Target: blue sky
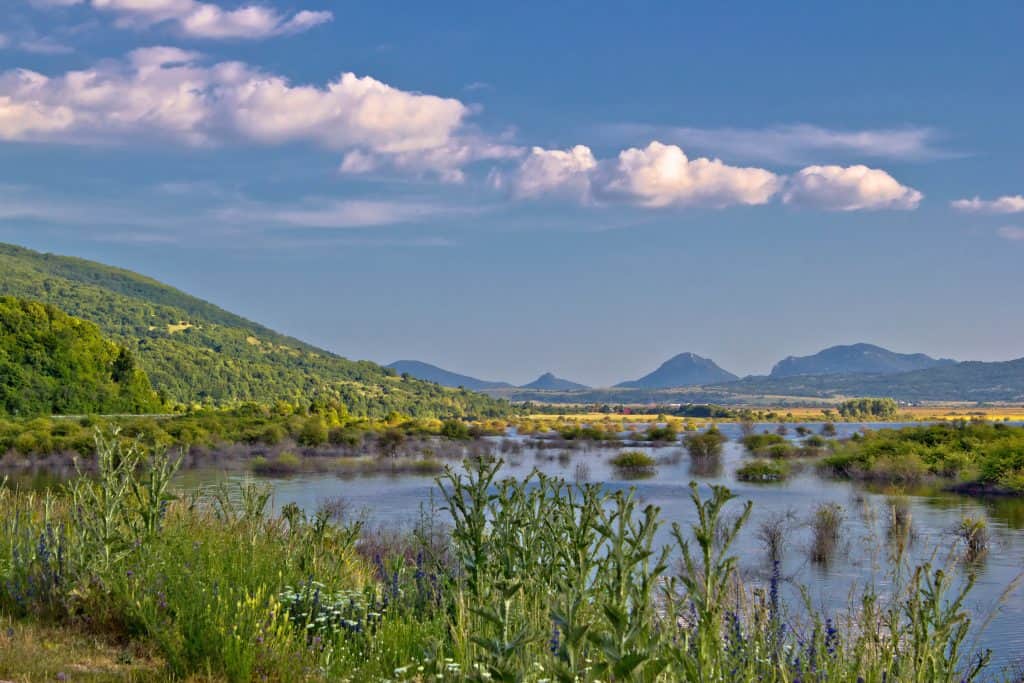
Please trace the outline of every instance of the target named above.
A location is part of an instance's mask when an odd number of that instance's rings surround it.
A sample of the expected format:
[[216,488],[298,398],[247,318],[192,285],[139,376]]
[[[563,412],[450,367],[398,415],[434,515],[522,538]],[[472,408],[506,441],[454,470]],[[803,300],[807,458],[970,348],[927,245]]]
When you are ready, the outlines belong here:
[[1018,85],[1024,58],[1024,5],[937,3],[923,12],[920,3],[745,3],[699,7],[678,3],[423,3],[294,1],[244,6],[232,0],[10,0],[0,21],[0,240],[91,258],[141,271],[263,323],[356,359],[420,359],[484,378],[524,382],[547,370],[596,386],[642,375],[678,351],[699,352],[738,374],[766,372],[780,357],[858,341],[961,359],[998,360],[1024,356],[1020,292],[1024,290],[1024,91]]

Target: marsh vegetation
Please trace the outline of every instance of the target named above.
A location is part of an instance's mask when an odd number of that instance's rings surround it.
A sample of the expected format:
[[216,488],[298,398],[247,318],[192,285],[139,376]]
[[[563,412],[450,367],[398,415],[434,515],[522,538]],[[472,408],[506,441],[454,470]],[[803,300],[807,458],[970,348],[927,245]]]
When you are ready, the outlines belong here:
[[[931,564],[889,567],[891,589],[883,594],[866,585],[847,610],[826,611],[782,602],[778,556],[767,585],[745,583],[734,550],[753,510],[723,486],[689,486],[690,523],[667,521],[658,507],[643,502],[637,492],[576,483],[535,472],[523,478],[504,478],[501,461],[481,456],[442,473],[435,487],[441,505],[402,533],[377,533],[340,506],[324,505],[309,513],[292,504],[272,509],[270,489],[253,482],[174,494],[171,484],[178,462],[172,456],[102,437],[97,450],[97,478],[74,478],[63,488],[43,496],[11,489],[1,490],[0,607],[11,625],[10,642],[29,629],[89,633],[108,649],[119,646],[126,659],[139,654],[139,677],[192,676],[230,680],[522,680],[526,681],[881,680],[971,681],[986,673],[990,654],[970,647],[971,616],[964,606],[973,584]],[[814,538],[832,544],[840,536],[840,512],[823,507],[813,517]],[[64,660],[44,656],[31,664],[33,674],[50,678],[63,673]],[[781,553],[782,530],[763,533],[773,553]]]

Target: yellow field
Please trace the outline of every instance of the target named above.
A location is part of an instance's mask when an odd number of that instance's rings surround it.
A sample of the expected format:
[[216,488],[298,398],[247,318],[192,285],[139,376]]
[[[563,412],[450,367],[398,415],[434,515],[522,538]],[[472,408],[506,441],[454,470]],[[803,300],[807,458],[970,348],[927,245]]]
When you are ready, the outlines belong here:
[[[991,421],[1024,421],[1024,405],[1016,405],[981,407],[969,404],[938,404],[929,406],[901,407],[899,412],[890,422],[972,419],[985,419]],[[558,414],[532,414],[519,419],[543,426],[574,424],[596,424],[613,422],[626,424],[635,423],[649,423],[657,420],[660,415],[652,413],[635,413],[626,415],[595,412],[575,413],[567,405],[567,412]],[[825,421],[829,419],[820,407],[795,407],[791,406],[771,407],[759,406],[751,409],[755,420],[775,422]],[[702,417],[660,416],[664,420],[676,424],[682,423],[723,422],[735,421],[736,418],[708,418]],[[831,419],[838,419],[833,411]]]

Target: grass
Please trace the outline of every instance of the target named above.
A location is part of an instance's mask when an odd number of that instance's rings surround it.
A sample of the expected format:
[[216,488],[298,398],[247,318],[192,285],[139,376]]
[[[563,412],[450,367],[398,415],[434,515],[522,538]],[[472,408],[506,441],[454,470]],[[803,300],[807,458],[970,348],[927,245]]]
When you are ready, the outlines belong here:
[[973,681],[986,671],[987,654],[976,660],[963,644],[971,621],[964,607],[971,581],[954,590],[944,572],[929,567],[893,567],[883,596],[867,588],[846,614],[784,608],[779,601],[778,570],[768,586],[744,586],[731,547],[750,516],[751,503],[738,504],[727,488],[690,486],[695,523],[671,526],[668,545],[655,542],[666,522],[657,507],[643,504],[634,493],[534,474],[524,480],[502,479],[500,461],[485,456],[467,460],[463,471],[447,469],[437,482],[442,508],[426,510],[410,532],[391,535],[374,532],[328,508],[310,514],[291,504],[272,515],[269,490],[251,483],[173,499],[166,488],[176,464],[164,455],[101,438],[97,478],[74,479],[61,494],[42,496],[0,488],[0,619],[15,629],[0,665],[25,668],[28,678],[50,680],[76,663],[99,676],[141,680],[312,681],[728,681]]
[[164,662],[146,647],[137,642],[122,643],[112,642],[79,628],[49,625],[6,617],[0,619],[0,680],[17,681],[51,681],[58,680],[87,681],[93,683],[163,681]]

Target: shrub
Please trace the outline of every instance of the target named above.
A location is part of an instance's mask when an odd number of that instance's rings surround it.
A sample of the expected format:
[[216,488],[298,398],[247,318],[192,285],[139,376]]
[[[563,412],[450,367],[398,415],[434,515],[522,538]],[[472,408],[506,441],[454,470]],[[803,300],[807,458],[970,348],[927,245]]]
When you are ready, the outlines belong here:
[[714,426],[703,432],[695,433],[689,433],[684,436],[683,441],[691,457],[697,458],[710,457],[716,456],[721,454],[723,444],[728,439]]
[[327,427],[323,418],[318,415],[311,415],[304,423],[298,435],[297,440],[300,445],[311,447],[317,447],[327,443],[328,435]]
[[656,466],[656,460],[649,455],[641,451],[633,450],[628,451],[623,451],[611,459],[610,463],[614,466],[621,469],[650,469]]
[[787,443],[786,439],[780,435],[771,433],[754,433],[745,436],[740,440],[747,450],[753,453],[757,453],[774,445]]
[[736,470],[736,474],[737,478],[743,481],[763,482],[782,481],[788,477],[790,469],[788,464],[775,460],[754,460],[746,463]]
[[648,428],[643,437],[649,441],[670,442],[675,441],[678,437],[678,433],[675,427],[669,423],[663,426],[652,426]]
[[810,556],[813,563],[826,564],[830,563],[838,546],[840,538],[840,531],[843,521],[843,512],[840,505],[833,503],[821,503],[815,510],[810,523],[812,530],[812,544],[810,550]]
[[470,429],[464,422],[457,420],[448,420],[443,423],[440,430],[440,435],[449,439],[462,440],[468,440],[470,437]]

